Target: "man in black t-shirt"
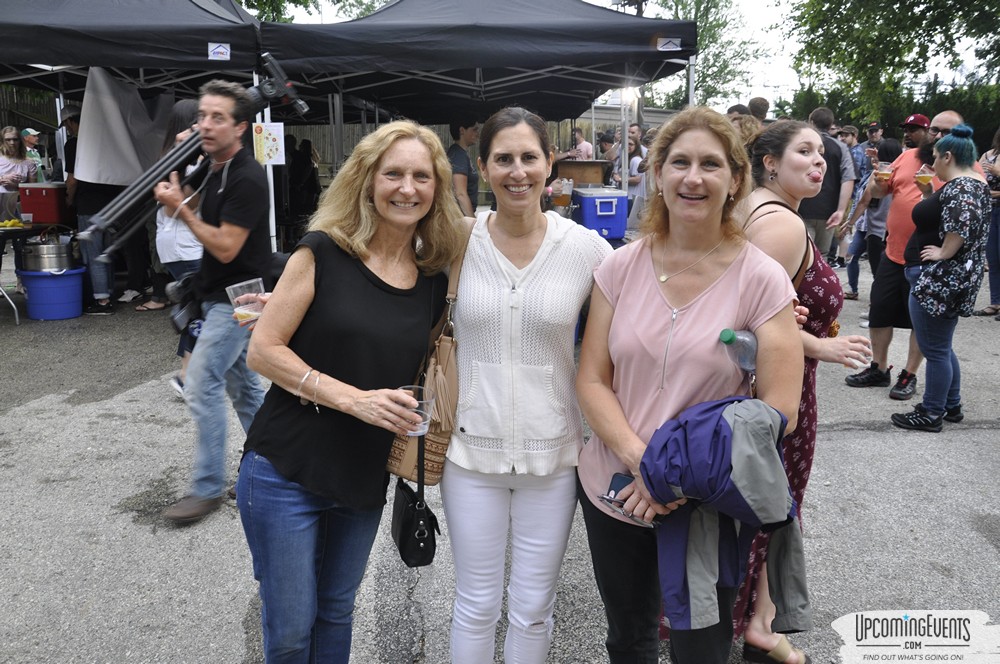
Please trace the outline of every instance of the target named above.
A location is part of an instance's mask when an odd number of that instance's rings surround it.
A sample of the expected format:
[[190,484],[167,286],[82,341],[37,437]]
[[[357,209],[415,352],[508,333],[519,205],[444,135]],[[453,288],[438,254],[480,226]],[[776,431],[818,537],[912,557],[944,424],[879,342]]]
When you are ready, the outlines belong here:
[[202,327],[187,370],[183,393],[199,431],[190,493],[163,512],[164,517],[179,525],[198,521],[219,506],[226,488],[226,433],[229,418],[224,395],[229,394],[245,432],[264,398],[258,376],[245,366],[249,332],[232,319],[233,311],[225,287],[262,276],[271,254],[268,221],[268,192],[264,171],[247,149],[243,150],[242,139],[253,113],[253,104],[243,87],[234,83],[215,80],[201,87],[197,125],[206,157],[211,159],[210,173],[200,185],[200,202],[196,210],[181,203],[193,192],[181,190],[178,173],[172,173],[169,182],[158,183],[153,193],[169,214],[177,214],[204,246],[204,256],[195,280],[195,290],[202,303]]
[[844,213],[848,208],[856,176],[853,160],[843,144],[829,133],[835,125],[833,111],[824,107],[818,107],[809,115],[809,121],[821,136],[824,147],[824,156],[827,166],[820,193],[812,198],[804,199],[799,206],[798,212],[804,222],[807,232],[813,239],[821,255],[825,257],[831,248],[834,237],[834,228],[839,224]]

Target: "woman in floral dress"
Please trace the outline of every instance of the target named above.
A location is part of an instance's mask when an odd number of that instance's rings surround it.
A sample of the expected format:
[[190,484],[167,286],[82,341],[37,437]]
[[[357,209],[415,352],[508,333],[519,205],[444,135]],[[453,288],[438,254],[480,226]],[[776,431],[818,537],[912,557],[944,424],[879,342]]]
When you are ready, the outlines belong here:
[[[809,315],[801,333],[805,357],[804,377],[796,430],[783,439],[784,459],[790,487],[796,503],[801,507],[812,464],[817,427],[816,371],[819,360],[852,366],[870,361],[870,340],[860,335],[837,336],[837,319],[843,304],[843,291],[838,277],[809,238],[797,209],[802,199],[816,195],[821,187],[826,166],[819,134],[806,123],[780,120],[770,125],[751,144],[752,173],[757,187],[747,200],[744,229],[749,240],[784,266],[795,287],[800,304],[808,308]],[[775,621],[775,607],[769,596],[765,563],[770,535],[762,533],[754,540],[748,564],[748,575],[739,591],[734,612],[735,635],[745,638],[744,658],[750,661],[777,661],[789,664],[803,664],[808,661],[803,651],[791,648],[781,631],[797,631],[808,628],[793,617],[781,616]]]

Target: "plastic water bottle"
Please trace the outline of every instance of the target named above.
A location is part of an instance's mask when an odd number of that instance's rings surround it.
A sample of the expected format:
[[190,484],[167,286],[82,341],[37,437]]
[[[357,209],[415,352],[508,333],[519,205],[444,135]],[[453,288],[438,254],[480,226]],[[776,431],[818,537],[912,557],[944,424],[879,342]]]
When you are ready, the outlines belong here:
[[755,372],[757,349],[757,340],[755,335],[747,330],[741,330],[735,331],[726,327],[720,334],[719,340],[726,345],[727,352],[731,360],[744,371],[748,373]]

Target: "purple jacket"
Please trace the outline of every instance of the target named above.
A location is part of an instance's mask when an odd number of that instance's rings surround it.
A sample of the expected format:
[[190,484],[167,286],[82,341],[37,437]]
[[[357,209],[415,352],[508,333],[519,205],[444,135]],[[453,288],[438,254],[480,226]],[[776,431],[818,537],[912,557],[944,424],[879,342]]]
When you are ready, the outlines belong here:
[[719,623],[716,586],[737,587],[744,576],[751,541],[762,526],[787,524],[795,515],[796,507],[790,493],[779,446],[788,420],[762,401],[745,397],[733,397],[688,407],[674,419],[668,420],[653,434],[641,463],[641,476],[655,499],[664,504],[686,496],[689,502],[663,519],[657,528],[659,574],[665,614],[673,629],[699,629]]

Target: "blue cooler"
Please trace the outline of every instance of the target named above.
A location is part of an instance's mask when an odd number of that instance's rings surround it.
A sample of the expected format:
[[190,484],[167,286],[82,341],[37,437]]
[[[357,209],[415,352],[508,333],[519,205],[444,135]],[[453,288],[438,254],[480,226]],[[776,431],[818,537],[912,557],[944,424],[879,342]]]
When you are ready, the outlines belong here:
[[578,186],[572,191],[572,202],[576,207],[573,212],[573,220],[597,232],[606,239],[620,239],[624,237],[627,226],[628,206],[627,192],[616,188],[600,186]]

